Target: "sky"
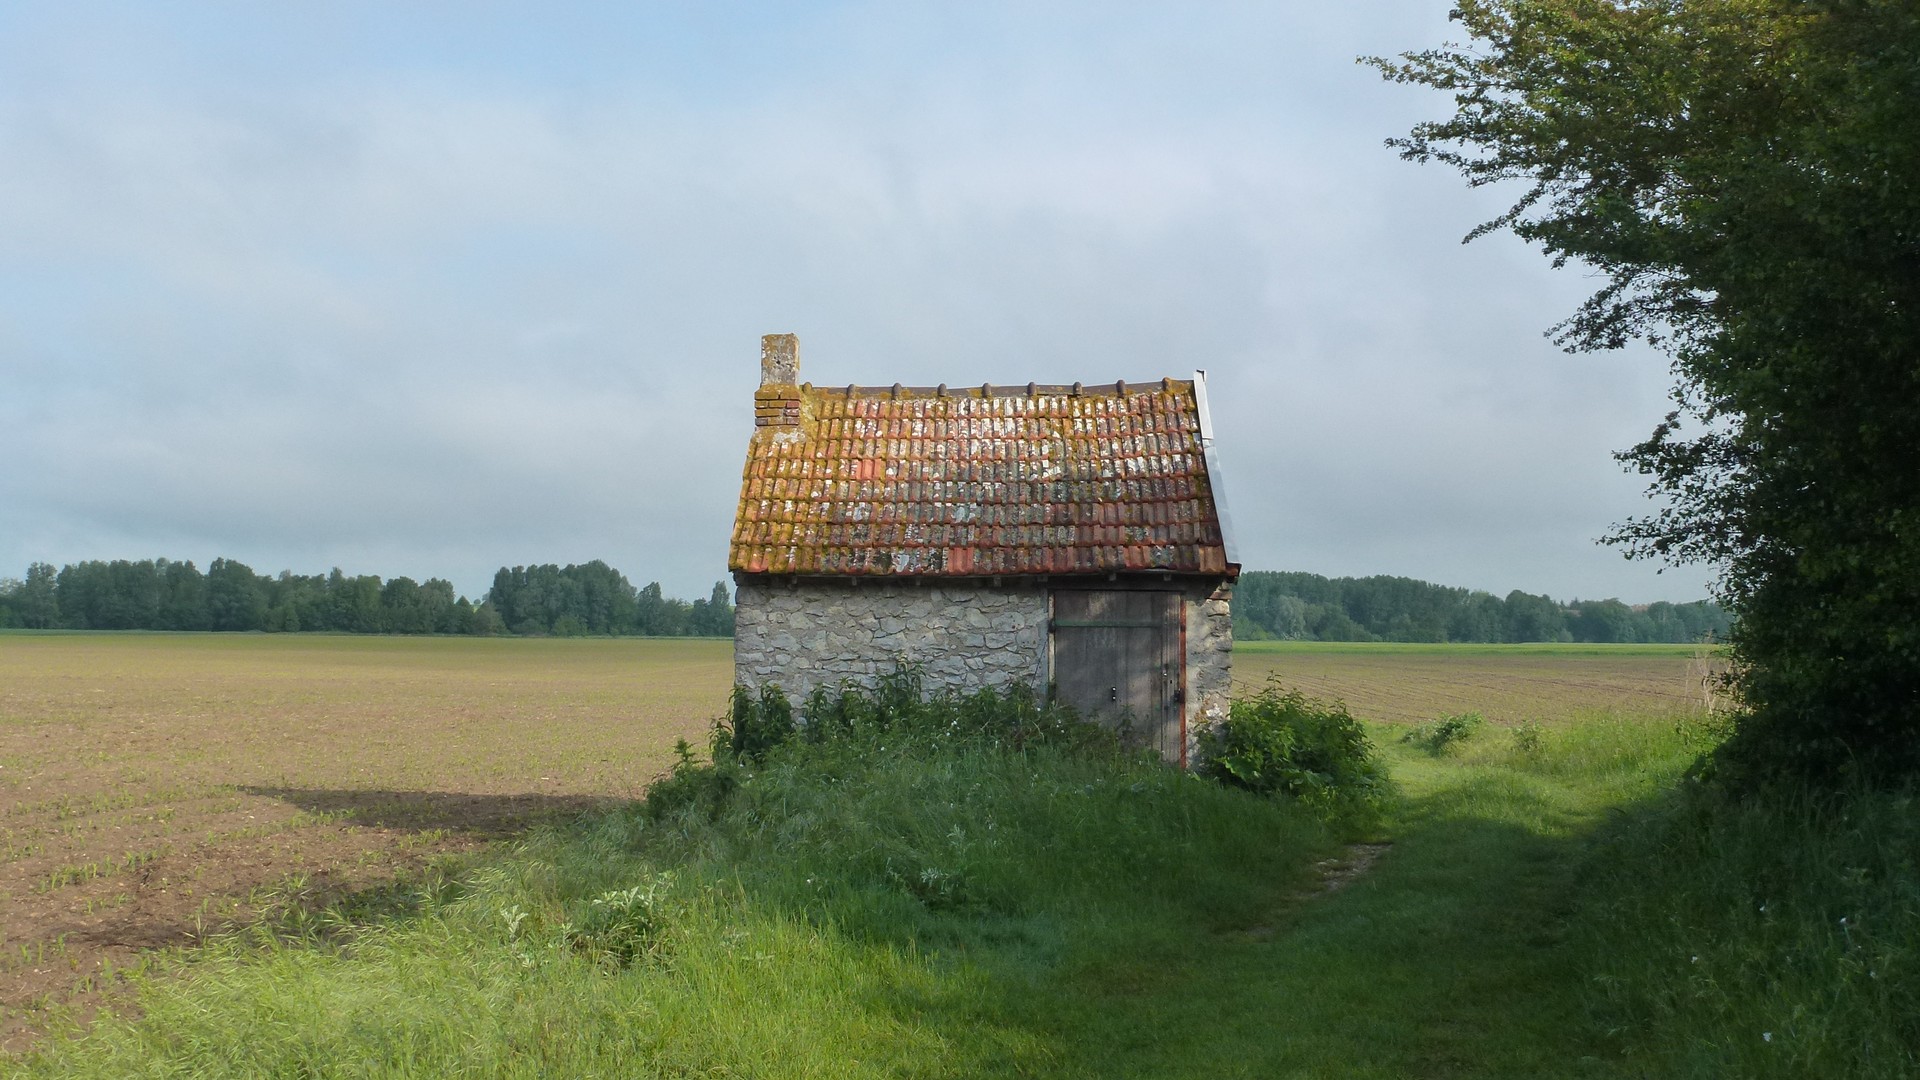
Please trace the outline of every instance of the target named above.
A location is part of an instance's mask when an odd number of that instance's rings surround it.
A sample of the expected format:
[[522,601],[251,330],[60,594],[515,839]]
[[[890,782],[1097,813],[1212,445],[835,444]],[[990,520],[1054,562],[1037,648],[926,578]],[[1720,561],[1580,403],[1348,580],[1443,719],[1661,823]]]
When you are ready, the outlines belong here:
[[1711,569],[1630,562],[1595,541],[1616,522],[1657,509],[1611,455],[1645,437],[1667,410],[1668,361],[1648,349],[1568,356],[1545,335],[1599,283],[1506,235],[1460,242],[1514,197],[1399,158],[1383,141],[1448,110],[1443,95],[1388,83],[1356,61],[1448,40],[1447,0],[1324,3],[1058,4],[104,4],[68,0],[0,5],[0,577],[83,559],[238,559],[258,570],[444,578],[478,598],[499,566],[600,560],[682,598],[703,597],[724,571],[763,333],[797,333],[803,379],[824,385],[1145,381],[1207,370],[1224,491],[1246,568],[1409,576],[1461,587],[1643,602],[1704,597]]

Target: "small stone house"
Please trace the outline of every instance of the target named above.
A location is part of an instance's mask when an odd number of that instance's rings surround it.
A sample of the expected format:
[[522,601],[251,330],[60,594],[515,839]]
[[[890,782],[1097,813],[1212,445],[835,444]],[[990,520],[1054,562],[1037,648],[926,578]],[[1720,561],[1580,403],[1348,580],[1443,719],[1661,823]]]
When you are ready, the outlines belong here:
[[1197,724],[1225,713],[1230,698],[1231,591],[1238,572],[1221,504],[1204,379],[998,387],[818,387],[798,381],[798,344],[794,335],[767,335],[729,560],[736,587],[735,679],[751,689],[774,684],[798,703],[818,685],[867,684],[901,660],[919,666],[931,687],[964,690],[1023,683],[1109,723],[1124,723],[1168,759],[1185,764]]

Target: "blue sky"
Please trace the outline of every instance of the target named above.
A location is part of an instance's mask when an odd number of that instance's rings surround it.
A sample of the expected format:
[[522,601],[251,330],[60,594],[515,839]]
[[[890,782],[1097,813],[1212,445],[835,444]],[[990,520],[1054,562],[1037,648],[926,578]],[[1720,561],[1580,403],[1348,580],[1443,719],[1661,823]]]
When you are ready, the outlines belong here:
[[1385,84],[1354,57],[1425,47],[1447,36],[1446,2],[1382,1],[1365,5],[541,5],[17,4],[0,12],[0,577],[44,559],[234,556],[257,568],[441,576],[478,595],[499,565],[599,559],[688,597],[722,576],[762,332],[798,333],[804,378],[824,384],[1145,380],[1207,368],[1240,550],[1248,567],[1421,577],[1458,586],[1640,601],[1703,596],[1708,571],[1633,564],[1593,542],[1615,520],[1653,508],[1609,454],[1642,438],[1665,411],[1666,360],[1645,350],[1567,357],[1542,335],[1596,284],[1504,236],[1459,244],[1512,193],[1469,190],[1450,172],[1402,163],[1381,142],[1446,107],[1434,94]]

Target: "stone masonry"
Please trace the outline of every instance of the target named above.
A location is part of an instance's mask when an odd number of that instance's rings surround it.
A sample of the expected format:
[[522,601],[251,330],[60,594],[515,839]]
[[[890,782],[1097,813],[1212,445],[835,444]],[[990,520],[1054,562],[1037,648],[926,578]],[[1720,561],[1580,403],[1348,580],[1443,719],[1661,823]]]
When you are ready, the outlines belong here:
[[1215,585],[1202,585],[1189,590],[1186,608],[1187,633],[1186,650],[1186,717],[1189,757],[1191,761],[1197,732],[1202,725],[1225,719],[1230,706],[1233,638],[1230,605],[1233,584],[1223,581]]
[[[967,692],[984,687],[1001,688],[1019,681],[1045,694],[1049,677],[1049,598],[1045,586],[927,585],[805,581],[797,583],[743,582],[736,595],[735,681],[752,689],[776,684],[798,705],[817,687],[835,688],[846,682],[867,687],[901,660],[921,667],[928,689]],[[1194,582],[1184,589],[1186,629],[1185,714],[1189,751],[1201,726],[1225,718],[1231,699],[1231,582]]]
[[836,687],[846,681],[867,687],[901,660],[921,667],[928,690],[1001,688],[1019,681],[1044,694],[1049,603],[1044,588],[990,588],[956,583],[918,587],[905,583],[848,584],[811,582],[795,585],[743,581],[736,590],[735,681],[752,689],[774,683],[798,704],[818,686]]

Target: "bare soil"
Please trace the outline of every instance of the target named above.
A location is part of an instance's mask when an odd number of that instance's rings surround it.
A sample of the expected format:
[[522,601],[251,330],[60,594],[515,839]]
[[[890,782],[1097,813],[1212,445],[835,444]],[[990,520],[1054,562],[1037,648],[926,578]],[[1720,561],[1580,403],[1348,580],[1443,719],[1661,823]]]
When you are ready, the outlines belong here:
[[671,641],[483,641],[312,636],[0,634],[0,1049],[20,1049],[65,1012],[84,1018],[114,986],[114,973],[135,970],[165,950],[244,923],[266,905],[317,903],[408,879],[544,821],[635,796],[669,764],[677,737],[699,742],[723,705],[732,670],[728,643]]

